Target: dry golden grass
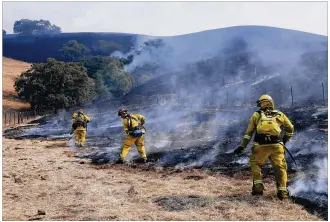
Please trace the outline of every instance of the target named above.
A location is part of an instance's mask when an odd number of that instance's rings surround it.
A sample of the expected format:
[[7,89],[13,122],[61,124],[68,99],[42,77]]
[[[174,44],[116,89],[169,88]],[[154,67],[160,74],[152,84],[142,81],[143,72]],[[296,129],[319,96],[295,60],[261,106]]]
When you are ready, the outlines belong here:
[[3,138],[3,220],[321,220],[321,218],[310,214],[300,206],[287,201],[280,201],[275,198],[275,185],[272,181],[266,182],[266,191],[264,197],[254,197],[250,196],[251,183],[246,176],[241,174],[233,178],[222,175],[211,175],[199,170],[191,170],[176,173],[160,168],[155,170],[141,167],[132,168],[126,165],[120,165],[108,164],[99,166],[91,165],[89,159],[80,159],[73,157],[67,146],[65,141],[29,140],[12,140]]
[[27,103],[21,102],[18,98],[17,94],[15,91],[14,86],[15,78],[19,76],[22,72],[27,70],[29,69],[31,64],[24,62],[19,61],[12,59],[3,57],[3,69],[2,82],[3,98],[2,103],[3,101],[3,108],[16,110],[23,109],[27,109],[31,106]]

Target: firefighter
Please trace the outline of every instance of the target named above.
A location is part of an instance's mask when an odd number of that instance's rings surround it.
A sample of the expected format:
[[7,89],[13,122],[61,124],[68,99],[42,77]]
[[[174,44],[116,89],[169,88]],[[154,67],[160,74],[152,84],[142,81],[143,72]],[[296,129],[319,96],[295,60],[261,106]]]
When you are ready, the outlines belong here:
[[122,146],[120,157],[117,163],[124,163],[126,155],[127,155],[131,148],[131,146],[135,144],[138,151],[144,162],[145,163],[147,162],[147,158],[145,149],[144,144],[144,138],[145,130],[144,126],[145,122],[145,118],[143,115],[139,114],[129,114],[127,110],[121,108],[118,112],[118,116],[119,116],[123,119],[122,121],[123,125],[123,129],[126,134],[126,137]]
[[[273,99],[268,95],[262,95],[257,102],[257,106],[261,108],[258,111],[254,112],[250,120],[247,130],[238,147],[234,152],[236,154],[241,154],[248,144],[254,132],[255,132],[255,136],[249,163],[251,169],[253,181],[252,191],[252,195],[263,195],[264,186],[263,186],[261,170],[268,158],[275,171],[275,175],[277,190],[277,197],[281,200],[288,198],[287,183],[287,166],[285,158],[285,149],[283,145],[288,142],[293,135],[294,128],[292,124],[285,114],[279,111],[274,109],[275,105]],[[281,135],[282,128],[283,128],[285,132],[283,138]]]
[[90,118],[85,114],[84,114],[82,109],[78,110],[80,111],[74,113],[72,119],[72,126],[71,130],[70,135],[74,133],[75,131],[75,144],[77,147],[81,147],[83,146],[85,141],[87,128],[87,124],[90,120]]

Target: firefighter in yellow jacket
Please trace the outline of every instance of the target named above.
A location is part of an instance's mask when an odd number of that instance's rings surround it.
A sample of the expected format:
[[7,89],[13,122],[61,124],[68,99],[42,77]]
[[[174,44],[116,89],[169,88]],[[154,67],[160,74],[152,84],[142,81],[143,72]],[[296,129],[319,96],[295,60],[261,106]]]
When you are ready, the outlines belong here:
[[122,146],[122,150],[120,155],[120,159],[116,162],[119,163],[123,163],[125,159],[126,155],[127,155],[131,148],[131,146],[135,144],[140,155],[146,163],[147,159],[145,148],[144,145],[144,138],[145,130],[143,125],[145,124],[145,118],[143,115],[139,114],[129,114],[127,110],[121,108],[118,112],[118,116],[120,116],[123,120],[122,122],[124,131],[127,135]]
[[[282,200],[288,198],[287,185],[287,166],[285,158],[285,149],[283,145],[293,136],[294,127],[285,114],[274,109],[274,100],[268,95],[262,95],[257,102],[257,105],[261,108],[256,112],[254,112],[251,118],[247,129],[243,138],[240,143],[239,147],[233,152],[237,154],[241,153],[248,144],[254,132],[255,132],[254,141],[250,158],[249,165],[251,168],[253,180],[252,195],[262,195],[264,188],[262,181],[261,169],[268,159],[269,159],[274,169],[277,189],[277,197]],[[285,132],[283,138],[281,135],[282,128],[283,128]]]
[[85,114],[84,114],[82,109],[78,110],[80,111],[74,113],[72,119],[72,126],[70,134],[73,134],[75,130],[75,141],[76,141],[75,145],[79,147],[82,147],[84,144],[86,136],[87,124],[90,120],[90,118]]

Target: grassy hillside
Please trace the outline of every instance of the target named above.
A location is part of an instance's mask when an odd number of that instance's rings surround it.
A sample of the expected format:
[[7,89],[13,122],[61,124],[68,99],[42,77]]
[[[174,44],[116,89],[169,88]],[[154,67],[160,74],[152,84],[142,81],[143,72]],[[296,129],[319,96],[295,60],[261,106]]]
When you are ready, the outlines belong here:
[[52,57],[56,59],[62,59],[61,54],[59,51],[63,45],[70,40],[77,40],[79,44],[83,44],[87,47],[92,50],[92,55],[98,55],[97,49],[99,40],[109,41],[120,46],[120,50],[124,52],[128,51],[134,42],[137,35],[132,34],[112,33],[63,33],[58,35],[50,36],[29,36],[7,35],[3,38],[3,54],[4,56],[27,62],[45,62],[47,58]]
[[3,67],[2,84],[3,96],[2,100],[3,108],[4,110],[11,109],[15,110],[26,109],[30,108],[30,104],[20,101],[15,91],[14,86],[15,78],[19,76],[22,72],[27,70],[29,69],[31,64],[4,57],[3,58]]

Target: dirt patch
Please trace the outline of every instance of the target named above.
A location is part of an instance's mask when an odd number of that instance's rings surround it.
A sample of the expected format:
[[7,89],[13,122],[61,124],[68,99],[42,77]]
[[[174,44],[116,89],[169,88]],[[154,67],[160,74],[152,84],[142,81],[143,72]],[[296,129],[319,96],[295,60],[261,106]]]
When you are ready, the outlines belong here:
[[170,211],[181,211],[190,209],[197,210],[200,208],[205,207],[210,204],[210,201],[215,201],[211,198],[204,197],[200,197],[195,195],[188,195],[190,196],[185,196],[179,197],[181,196],[167,197],[163,197],[157,198],[154,202],[160,206],[162,206],[165,210]]
[[186,180],[200,180],[204,179],[204,177],[199,175],[190,175],[184,178]]

